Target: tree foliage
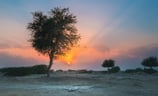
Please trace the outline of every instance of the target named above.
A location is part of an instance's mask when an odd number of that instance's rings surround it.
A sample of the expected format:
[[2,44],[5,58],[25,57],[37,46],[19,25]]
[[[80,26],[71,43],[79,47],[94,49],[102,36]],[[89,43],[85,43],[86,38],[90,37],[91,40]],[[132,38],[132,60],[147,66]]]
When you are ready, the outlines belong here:
[[142,62],[142,65],[148,67],[150,67],[152,70],[152,67],[157,67],[158,65],[158,59],[155,57],[147,57],[149,58],[145,58]]
[[104,60],[103,65],[102,63],[102,67],[106,67],[109,68],[114,66],[115,62],[116,61],[110,59],[108,60]]
[[30,41],[32,44],[33,48],[44,55],[45,55],[49,56],[50,62],[48,68],[48,77],[49,75],[49,71],[53,63],[53,60],[55,56],[64,54],[67,50],[70,50],[72,46],[73,46],[79,41],[80,37],[80,36],[77,32],[75,25],[77,23],[76,16],[74,16],[71,12],[70,14],[69,8],[58,8],[58,7],[53,9],[48,13],[50,14],[43,14],[43,12],[36,12],[32,13],[33,17],[33,21],[28,24],[28,29],[32,32]]

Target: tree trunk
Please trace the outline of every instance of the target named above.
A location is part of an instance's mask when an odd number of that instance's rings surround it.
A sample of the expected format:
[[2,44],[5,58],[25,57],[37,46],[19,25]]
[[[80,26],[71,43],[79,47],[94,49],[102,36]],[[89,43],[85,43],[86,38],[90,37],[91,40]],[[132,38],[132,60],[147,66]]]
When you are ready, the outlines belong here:
[[54,55],[49,55],[49,59],[50,59],[47,71],[47,77],[50,77],[50,70],[53,63]]
[[110,68],[111,67],[108,67],[107,73],[111,73],[109,72]]

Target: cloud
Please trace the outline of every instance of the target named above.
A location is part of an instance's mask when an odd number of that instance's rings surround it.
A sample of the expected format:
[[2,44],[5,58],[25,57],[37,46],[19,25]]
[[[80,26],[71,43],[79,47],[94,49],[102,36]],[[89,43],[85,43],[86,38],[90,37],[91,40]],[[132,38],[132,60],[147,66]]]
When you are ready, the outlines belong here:
[[150,46],[146,46],[134,49],[135,50],[131,51],[131,55],[132,54],[135,56],[140,56],[138,57],[142,58],[150,56],[158,56],[158,45],[148,45]]
[[0,16],[1,23],[0,21],[0,26],[2,26],[0,29],[1,34],[0,37],[1,39],[0,44],[3,43],[2,45],[6,44],[8,47],[8,45],[11,46],[28,45],[30,44],[27,42],[29,39],[29,33],[27,29],[26,31],[26,24],[23,22],[17,19],[9,18],[7,16],[2,18]]
[[75,63],[78,68],[88,69],[99,70],[103,70],[105,69],[101,66],[104,59],[108,59],[110,58],[115,60],[116,61],[115,64],[116,66],[120,66],[122,70],[128,69],[129,68],[133,68],[142,67],[141,63],[144,58],[151,56],[158,56],[158,44],[151,44],[153,45],[148,45],[135,48],[129,50],[121,49],[111,49],[107,47],[103,46],[98,46],[94,48],[86,48],[79,51],[80,52],[76,60],[78,60]]
[[131,68],[142,67],[141,63],[143,59],[148,57],[150,56],[154,56],[158,57],[158,45],[156,44],[152,45],[151,45],[140,47],[139,47],[132,49],[127,52],[125,52],[121,54],[116,57],[113,58],[116,60],[116,64],[120,66],[121,66],[122,70],[123,69]]
[[15,41],[7,40],[1,40],[0,43],[0,50],[2,50],[12,48],[30,48],[30,45],[27,45],[21,44]]
[[[104,70],[104,69],[101,65],[104,59],[108,59],[110,58],[115,60],[116,62],[116,66],[120,66],[124,71],[124,69],[133,68],[142,67],[141,62],[143,59],[149,56],[158,56],[158,45],[157,44],[140,47],[139,47],[129,50],[117,49],[113,49],[107,48],[105,45],[105,50],[102,49],[102,46],[93,47],[89,47],[81,48],[74,50],[74,54],[73,51],[72,49],[72,55],[74,55],[74,63],[73,61],[71,65],[69,65],[64,62],[59,61],[61,60],[55,60],[53,65],[52,68],[53,69],[65,69],[63,70],[70,69],[87,69],[100,70]],[[38,56],[37,52],[31,48],[26,48],[23,50],[24,48],[8,48],[8,50],[2,49],[4,50],[0,51],[0,67],[4,67],[21,66],[28,66],[36,64],[48,64],[49,60],[47,57],[43,56],[42,55]],[[1,47],[6,47],[7,45],[0,44]]]
[[10,45],[5,43],[0,43],[0,49],[3,49],[10,48]]
[[40,61],[32,58],[27,58],[19,56],[15,56],[4,52],[0,52],[0,65],[1,69],[3,67],[8,67],[23,66],[29,66],[37,64],[41,64]]

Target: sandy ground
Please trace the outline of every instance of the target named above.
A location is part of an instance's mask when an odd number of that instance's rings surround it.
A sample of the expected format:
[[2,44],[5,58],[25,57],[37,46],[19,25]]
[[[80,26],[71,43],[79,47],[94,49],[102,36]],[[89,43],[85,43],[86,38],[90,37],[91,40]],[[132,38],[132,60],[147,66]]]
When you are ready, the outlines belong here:
[[153,75],[145,74],[130,74],[124,73],[106,74],[92,73],[86,74],[66,73],[53,73],[50,78],[46,78],[45,75],[34,75],[22,77],[10,77],[0,76],[0,96],[158,96],[158,74],[151,74]]

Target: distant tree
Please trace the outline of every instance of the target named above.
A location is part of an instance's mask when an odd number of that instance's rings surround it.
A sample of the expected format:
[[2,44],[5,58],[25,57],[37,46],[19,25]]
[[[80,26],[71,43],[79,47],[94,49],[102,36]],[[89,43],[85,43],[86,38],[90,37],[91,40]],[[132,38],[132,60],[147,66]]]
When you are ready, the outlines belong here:
[[110,59],[108,60],[104,60],[103,65],[102,63],[102,67],[107,67],[108,69],[108,70],[114,66],[115,62],[115,61]]
[[149,68],[152,69],[152,67],[157,67],[158,65],[158,59],[155,57],[147,57],[149,58],[146,58],[142,61],[142,65],[147,67],[151,67]]
[[120,71],[120,67],[119,66],[115,66],[110,69],[109,70],[110,73],[116,73]]
[[54,58],[58,55],[63,55],[66,51],[71,49],[71,47],[75,45],[79,40],[80,39],[80,35],[77,32],[77,30],[75,26],[73,25],[77,23],[76,16],[69,12],[69,8],[60,8],[56,7],[50,11],[48,15],[44,15],[43,12],[36,12],[32,13],[33,17],[33,21],[28,24],[28,29],[32,32],[30,42],[32,43],[32,47],[39,52],[44,55],[50,56],[49,57],[50,61],[49,62],[47,75],[49,78],[50,74],[50,69],[53,63]]

